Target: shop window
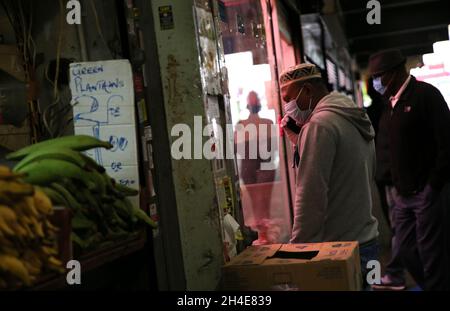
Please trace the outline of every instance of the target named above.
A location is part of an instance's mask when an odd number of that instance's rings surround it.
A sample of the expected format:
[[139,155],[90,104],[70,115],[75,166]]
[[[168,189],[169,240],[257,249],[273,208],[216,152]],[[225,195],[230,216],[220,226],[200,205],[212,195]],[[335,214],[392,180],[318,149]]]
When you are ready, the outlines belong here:
[[302,32],[304,47],[304,51],[305,55],[309,58],[311,63],[313,63],[321,68],[325,68],[325,65],[323,61],[323,57],[324,53],[322,49],[321,39],[322,33],[322,29],[320,23],[314,14],[304,15],[301,18],[302,28]]
[[327,58],[326,61],[326,66],[328,78],[328,83],[333,86],[333,90],[337,90],[338,88],[338,82],[336,66],[334,62]]
[[[291,218],[289,201],[288,178],[285,173],[286,164],[282,152],[278,128],[279,100],[275,82],[277,79],[274,68],[273,50],[270,26],[265,8],[265,1],[253,0],[244,0],[238,1],[224,0],[221,10],[224,17],[220,23],[225,53],[225,65],[227,69],[229,86],[231,115],[235,131],[235,146],[245,224],[259,233],[259,238],[254,244],[284,243],[289,241],[291,229]],[[292,44],[290,39],[285,35],[281,43],[282,49],[289,50]],[[269,160],[262,156],[261,151],[271,151]],[[295,59],[289,59],[289,61],[295,63]]]
[[342,68],[339,68],[338,71],[339,89],[340,92],[345,93],[346,83],[346,77]]

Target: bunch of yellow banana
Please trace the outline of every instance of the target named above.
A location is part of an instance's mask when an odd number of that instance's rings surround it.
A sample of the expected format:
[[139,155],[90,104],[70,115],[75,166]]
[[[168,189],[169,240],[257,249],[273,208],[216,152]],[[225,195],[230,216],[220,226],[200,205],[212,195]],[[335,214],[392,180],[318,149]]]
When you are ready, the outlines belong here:
[[52,203],[43,191],[21,181],[23,175],[11,172],[7,167],[0,166],[0,289],[13,289],[25,286],[30,286],[43,273],[54,271],[61,271],[62,264],[56,257],[57,253],[56,242],[56,228],[48,221],[53,211]]
[[77,136],[68,136],[42,142],[25,148],[8,155],[7,159],[20,161],[14,168],[14,173],[24,175],[23,180],[31,184],[39,186],[55,205],[60,205],[70,208],[72,215],[72,242],[80,248],[82,252],[101,247],[103,242],[126,237],[137,230],[138,220],[153,226],[157,226],[144,211],[132,206],[126,196],[134,196],[140,194],[136,190],[116,184],[114,180],[105,173],[106,169],[81,152],[94,148],[101,148],[110,149],[113,145],[89,136],[79,135]]

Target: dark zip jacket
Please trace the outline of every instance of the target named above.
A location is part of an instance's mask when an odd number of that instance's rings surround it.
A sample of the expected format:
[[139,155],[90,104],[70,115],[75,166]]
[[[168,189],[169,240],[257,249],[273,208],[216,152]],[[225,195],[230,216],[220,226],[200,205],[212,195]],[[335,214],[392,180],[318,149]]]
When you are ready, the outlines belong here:
[[450,112],[448,106],[439,90],[430,84],[418,81],[413,77],[394,108],[389,103],[382,116],[380,122],[377,143],[378,168],[377,173],[377,179],[393,184],[399,193],[405,196],[413,195],[423,190],[426,184],[430,184],[432,188],[439,191],[450,178]]

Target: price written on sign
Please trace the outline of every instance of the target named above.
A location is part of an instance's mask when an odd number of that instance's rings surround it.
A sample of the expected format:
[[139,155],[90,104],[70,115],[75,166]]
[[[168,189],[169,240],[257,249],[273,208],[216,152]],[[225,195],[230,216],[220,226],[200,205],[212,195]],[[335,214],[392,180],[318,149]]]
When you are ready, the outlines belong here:
[[89,151],[87,155],[93,158],[106,169],[107,173],[119,183],[139,190],[139,177],[138,168],[136,127],[133,82],[131,66],[127,60],[108,61],[77,63],[70,64],[70,86],[72,94],[72,98],[75,129],[76,134],[90,135],[104,141],[108,141],[113,146],[110,150],[98,149]]

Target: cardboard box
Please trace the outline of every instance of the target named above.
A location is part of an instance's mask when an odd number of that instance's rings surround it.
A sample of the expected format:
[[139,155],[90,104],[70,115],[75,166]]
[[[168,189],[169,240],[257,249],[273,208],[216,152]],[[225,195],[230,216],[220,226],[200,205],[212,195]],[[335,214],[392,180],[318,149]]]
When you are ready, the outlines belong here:
[[267,290],[331,291],[352,291],[361,290],[362,286],[361,268],[358,242],[330,242],[328,243],[300,244],[283,244],[252,246],[244,251],[223,267],[223,289],[228,290],[254,290],[258,291]]

